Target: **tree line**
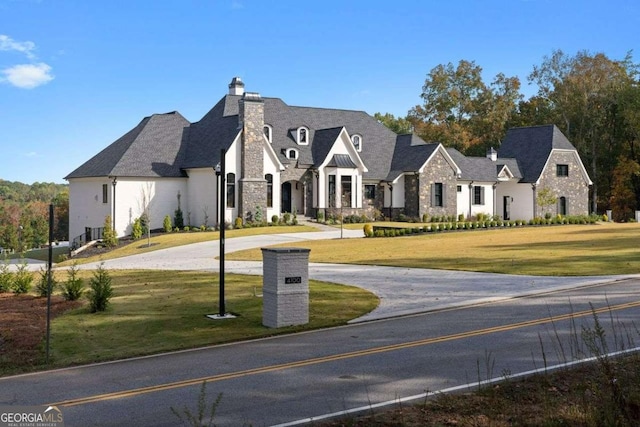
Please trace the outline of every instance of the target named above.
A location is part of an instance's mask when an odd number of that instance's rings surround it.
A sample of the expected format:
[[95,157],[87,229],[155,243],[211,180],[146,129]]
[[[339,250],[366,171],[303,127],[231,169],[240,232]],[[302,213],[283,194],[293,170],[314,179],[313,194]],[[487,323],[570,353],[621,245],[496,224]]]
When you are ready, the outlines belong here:
[[590,211],[598,214],[610,208],[616,221],[625,221],[634,217],[634,212],[640,205],[640,85],[638,64],[633,63],[631,52],[619,60],[609,58],[606,54],[581,51],[572,56],[558,49],[533,68],[527,80],[538,87],[537,93],[526,100],[520,91],[521,83],[518,77],[509,77],[499,73],[488,83],[483,80],[481,67],[473,61],[461,60],[455,65],[451,63],[436,66],[427,74],[421,95],[423,103],[410,109],[405,117],[376,113],[375,117],[396,133],[414,132],[426,141],[440,142],[449,147],[455,147],[467,156],[483,156],[490,147],[498,148],[506,130],[513,127],[555,124],[576,147],[594,184],[590,191]]
[[0,179],[0,247],[19,252],[32,248],[36,248],[49,242],[49,205],[54,204],[54,240],[67,240],[69,231],[69,195],[68,186],[64,184],[46,183],[37,182],[31,185],[18,182],[13,182]]

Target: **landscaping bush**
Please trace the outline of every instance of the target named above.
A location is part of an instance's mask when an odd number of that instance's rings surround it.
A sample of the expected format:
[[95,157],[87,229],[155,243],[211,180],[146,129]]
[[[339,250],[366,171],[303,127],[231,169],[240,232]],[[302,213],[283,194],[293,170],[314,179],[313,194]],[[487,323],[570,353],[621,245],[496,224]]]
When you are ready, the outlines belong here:
[[235,229],[239,229],[243,228],[243,219],[240,217],[236,217],[234,223],[234,227]]
[[90,303],[90,310],[92,313],[105,311],[107,309],[110,300],[113,295],[112,280],[108,273],[104,268],[103,264],[101,264],[93,274],[93,276],[90,280],[90,289],[88,295]]
[[368,223],[364,225],[363,230],[365,237],[373,237],[374,233],[373,232],[373,226],[370,224]]
[[78,277],[78,269],[77,264],[75,261],[67,271],[68,275],[67,280],[63,283],[62,288],[62,294],[64,299],[68,301],[75,301],[79,299],[84,292],[84,283],[82,278]]
[[9,269],[9,263],[5,260],[0,266],[0,293],[7,292],[11,290],[13,282],[13,273]]
[[33,277],[31,273],[28,269],[28,264],[24,259],[18,267],[16,272],[13,278],[13,282],[11,285],[11,289],[14,294],[23,294],[28,293],[31,289],[32,285]]
[[[41,267],[39,271],[39,278],[36,284],[36,291],[40,297],[45,297],[49,295],[49,274],[48,270],[43,267]],[[57,281],[56,281],[54,272],[52,270],[51,275],[51,293],[52,295],[57,286]]]
[[282,217],[282,222],[284,225],[289,224],[289,223],[291,219],[291,214],[287,212],[285,212]]
[[163,225],[164,230],[166,233],[170,233],[173,229],[170,216],[168,215],[164,216]]
[[323,211],[317,211],[316,217],[317,221],[323,223],[325,220],[325,216]]
[[182,229],[184,226],[183,212],[179,207],[174,213],[174,226],[179,229]]
[[114,247],[118,245],[118,241],[116,233],[113,229],[112,224],[112,218],[109,214],[105,219],[104,224],[103,236],[102,240],[105,246],[109,248]]
[[271,219],[271,221],[273,225],[277,225],[278,224],[280,219],[278,215],[273,215]]
[[133,223],[132,227],[131,236],[132,239],[136,240],[140,239],[143,235],[143,230],[140,218],[136,218]]

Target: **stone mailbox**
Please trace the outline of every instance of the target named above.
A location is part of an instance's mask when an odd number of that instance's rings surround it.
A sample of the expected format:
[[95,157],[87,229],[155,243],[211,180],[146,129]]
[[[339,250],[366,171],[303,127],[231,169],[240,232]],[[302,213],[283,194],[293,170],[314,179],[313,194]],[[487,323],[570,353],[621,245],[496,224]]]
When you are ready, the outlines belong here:
[[272,328],[305,324],[309,322],[309,306],[308,263],[310,249],[300,248],[262,248],[263,262],[263,325]]

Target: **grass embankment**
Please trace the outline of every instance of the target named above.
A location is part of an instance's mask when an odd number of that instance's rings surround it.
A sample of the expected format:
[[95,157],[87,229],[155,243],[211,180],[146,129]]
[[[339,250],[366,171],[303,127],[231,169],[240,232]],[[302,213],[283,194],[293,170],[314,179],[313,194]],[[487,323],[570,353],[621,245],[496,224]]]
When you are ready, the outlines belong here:
[[[52,360],[55,367],[87,363],[210,345],[239,340],[341,325],[374,309],[379,302],[376,296],[358,288],[310,280],[309,323],[302,326],[271,329],[262,326],[262,298],[255,295],[261,293],[262,277],[227,274],[225,278],[226,311],[237,314],[238,318],[221,321],[209,320],[205,315],[218,313],[218,275],[204,272],[122,271],[111,271],[114,293],[109,309],[104,313],[90,314],[86,306],[72,310],[55,319],[52,324]],[[87,283],[90,272],[80,272]],[[58,280],[64,280],[63,274],[58,273]]]
[[[214,231],[196,232],[193,231],[189,232],[183,232],[154,235],[149,239],[145,237],[114,249],[99,255],[83,258],[80,257],[57,264],[59,266],[68,266],[74,261],[80,264],[112,259],[180,246],[196,243],[218,240],[220,236],[218,231]],[[225,238],[243,237],[254,235],[308,232],[319,231],[314,227],[302,225],[295,226],[276,226],[236,229],[225,231]]]
[[[337,244],[335,240],[296,242],[285,245],[311,249],[310,262],[370,265],[474,271],[513,274],[555,276],[634,274],[640,273],[640,224],[599,223],[594,225],[527,226],[515,228],[441,232],[390,238],[344,239]],[[261,254],[259,249],[229,253],[226,259],[239,260],[261,260]]]

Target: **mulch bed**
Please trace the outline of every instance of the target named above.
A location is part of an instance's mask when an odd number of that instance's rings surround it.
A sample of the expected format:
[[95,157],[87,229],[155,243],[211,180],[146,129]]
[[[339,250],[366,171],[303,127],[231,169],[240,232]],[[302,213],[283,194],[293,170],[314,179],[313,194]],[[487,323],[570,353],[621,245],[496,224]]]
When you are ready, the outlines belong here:
[[[46,334],[47,298],[30,295],[16,295],[9,293],[0,293],[0,371],[9,371],[14,368],[38,365],[43,362],[44,352],[43,344]],[[51,299],[51,319],[65,311],[82,305],[82,301],[66,301],[62,297],[54,295]]]

